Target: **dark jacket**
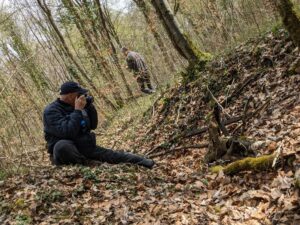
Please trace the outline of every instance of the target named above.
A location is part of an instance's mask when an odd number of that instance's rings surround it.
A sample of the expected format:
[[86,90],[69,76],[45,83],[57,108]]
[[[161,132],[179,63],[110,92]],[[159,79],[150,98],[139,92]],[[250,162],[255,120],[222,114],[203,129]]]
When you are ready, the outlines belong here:
[[96,141],[95,134],[90,131],[97,127],[98,121],[97,112],[93,104],[90,105],[84,109],[85,113],[79,110],[75,110],[74,107],[58,99],[46,107],[43,116],[45,139],[47,142],[48,152],[53,155],[53,148],[56,143],[60,140],[72,140],[78,148],[80,150],[92,148],[96,146]]

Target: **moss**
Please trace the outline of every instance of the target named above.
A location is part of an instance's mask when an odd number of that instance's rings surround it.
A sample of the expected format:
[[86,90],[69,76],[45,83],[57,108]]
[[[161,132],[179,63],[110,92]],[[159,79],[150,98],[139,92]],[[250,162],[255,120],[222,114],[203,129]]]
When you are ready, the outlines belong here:
[[300,18],[300,5],[296,4],[293,4],[292,10],[297,17]]
[[22,198],[18,198],[14,203],[14,207],[18,209],[21,209],[26,207],[25,200]]
[[267,155],[256,158],[254,158],[248,157],[244,159],[233,162],[224,167],[218,166],[212,167],[210,170],[211,172],[216,173],[222,170],[225,174],[229,175],[237,173],[241,171],[252,170],[257,171],[261,171],[270,169],[272,166],[273,161],[275,156],[273,155]]
[[281,33],[281,31],[283,27],[281,26],[283,26],[281,22],[278,22],[274,24],[271,29],[271,32],[276,35]]
[[286,28],[290,34],[290,35],[294,42],[299,48],[300,44],[300,20],[299,11],[295,6],[290,0],[281,0],[280,3],[279,5],[278,3],[278,9],[282,18],[283,23]]
[[212,60],[213,59],[213,55],[209,53],[201,51],[193,42],[186,33],[185,35],[184,33],[184,36],[192,50],[197,57],[199,62],[207,62]]
[[219,165],[216,166],[214,166],[210,168],[210,172],[214,173],[218,173],[225,168]]
[[7,173],[5,171],[1,170],[0,171],[0,181],[5,180],[6,176],[7,178]]
[[183,83],[186,84],[196,80],[200,77],[201,73],[204,69],[207,62],[212,60],[213,58],[213,56],[209,53],[201,51],[196,45],[192,42],[187,34],[184,34],[184,36],[188,43],[191,49],[198,59],[193,62],[194,63],[190,63],[188,67],[186,72],[182,74],[183,79]]

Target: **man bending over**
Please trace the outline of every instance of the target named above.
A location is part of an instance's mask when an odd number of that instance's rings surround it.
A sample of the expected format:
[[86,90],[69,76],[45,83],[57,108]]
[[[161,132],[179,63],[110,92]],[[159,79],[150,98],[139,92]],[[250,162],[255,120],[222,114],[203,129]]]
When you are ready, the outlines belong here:
[[121,52],[125,55],[128,69],[133,72],[134,76],[136,79],[141,91],[145,93],[150,94],[155,92],[151,84],[149,73],[144,59],[139,53],[132,51],[131,51],[125,47],[122,47]]

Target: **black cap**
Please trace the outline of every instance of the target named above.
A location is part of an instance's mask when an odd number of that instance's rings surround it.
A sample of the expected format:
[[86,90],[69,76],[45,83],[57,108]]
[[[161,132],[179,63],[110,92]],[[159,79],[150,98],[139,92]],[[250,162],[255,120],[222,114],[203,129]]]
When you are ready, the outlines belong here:
[[77,83],[72,81],[70,81],[63,83],[61,86],[60,91],[60,95],[62,95],[71,93],[75,93],[76,92],[80,94],[84,94],[88,92],[88,90],[83,88]]

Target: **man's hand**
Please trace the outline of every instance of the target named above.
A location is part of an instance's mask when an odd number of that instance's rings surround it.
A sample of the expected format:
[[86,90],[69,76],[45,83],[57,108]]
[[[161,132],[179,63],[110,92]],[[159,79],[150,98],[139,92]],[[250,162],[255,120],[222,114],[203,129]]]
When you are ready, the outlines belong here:
[[77,97],[75,101],[75,110],[83,110],[86,105],[86,99],[84,95],[80,95],[82,96]]

